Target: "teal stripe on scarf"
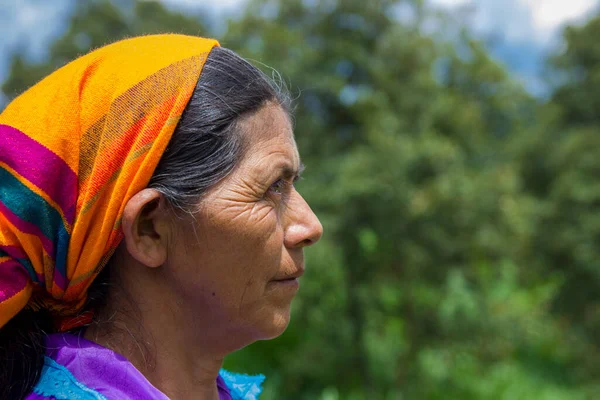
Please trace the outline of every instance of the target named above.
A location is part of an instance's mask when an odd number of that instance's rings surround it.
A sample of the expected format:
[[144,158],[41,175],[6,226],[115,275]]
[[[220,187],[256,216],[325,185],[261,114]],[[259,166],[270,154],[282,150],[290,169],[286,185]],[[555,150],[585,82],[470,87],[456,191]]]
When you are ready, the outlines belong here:
[[5,215],[20,231],[37,235],[42,242],[46,244],[45,248],[54,261],[56,270],[61,276],[54,279],[61,288],[65,289],[66,265],[67,250],[70,237],[59,212],[42,197],[29,189],[6,170],[0,167],[0,181],[4,183],[0,187],[0,203],[5,207],[0,207],[0,211],[5,208],[5,214],[13,215]]

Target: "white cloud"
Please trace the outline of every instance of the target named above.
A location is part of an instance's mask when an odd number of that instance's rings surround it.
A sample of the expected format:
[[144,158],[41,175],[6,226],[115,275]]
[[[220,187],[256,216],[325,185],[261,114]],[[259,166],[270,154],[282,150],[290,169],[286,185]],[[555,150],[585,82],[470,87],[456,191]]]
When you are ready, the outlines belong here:
[[519,0],[532,11],[532,21],[536,30],[540,32],[542,36],[547,35],[551,35],[554,30],[566,23],[573,22],[585,17],[591,11],[598,6],[597,1],[591,0]]
[[548,88],[541,77],[545,57],[560,45],[561,29],[565,24],[576,24],[584,22],[600,8],[600,0],[428,0],[432,5],[451,11],[457,11],[474,32],[484,38],[490,38],[489,47],[491,54],[499,61],[505,64],[513,73],[531,92],[543,96]]

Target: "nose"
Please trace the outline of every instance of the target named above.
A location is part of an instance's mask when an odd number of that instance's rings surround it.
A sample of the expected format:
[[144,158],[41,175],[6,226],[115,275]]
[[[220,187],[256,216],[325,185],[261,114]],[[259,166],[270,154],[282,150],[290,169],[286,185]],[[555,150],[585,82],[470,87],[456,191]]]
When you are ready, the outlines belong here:
[[304,199],[295,189],[288,205],[284,239],[284,243],[287,248],[303,248],[315,244],[321,237],[323,233],[323,228],[318,218]]

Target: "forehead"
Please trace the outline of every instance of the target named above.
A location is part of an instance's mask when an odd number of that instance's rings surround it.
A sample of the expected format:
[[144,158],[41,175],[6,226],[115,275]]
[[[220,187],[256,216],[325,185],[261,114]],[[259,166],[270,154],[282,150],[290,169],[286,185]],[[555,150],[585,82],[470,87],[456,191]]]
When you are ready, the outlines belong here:
[[269,103],[255,113],[241,121],[241,129],[244,139],[246,159],[250,159],[280,157],[287,158],[296,168],[300,163],[299,156],[293,133],[292,126],[288,114],[278,105]]

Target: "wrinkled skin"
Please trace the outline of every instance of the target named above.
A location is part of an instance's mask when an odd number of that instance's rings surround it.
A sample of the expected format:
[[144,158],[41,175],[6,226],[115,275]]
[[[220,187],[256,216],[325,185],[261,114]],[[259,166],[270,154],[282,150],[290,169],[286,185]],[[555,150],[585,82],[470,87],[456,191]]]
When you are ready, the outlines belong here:
[[[280,107],[272,105],[262,109],[257,115],[244,121],[241,128],[246,134],[246,155],[233,173],[206,196],[199,207],[195,223],[189,224],[178,230],[167,263],[178,266],[169,276],[189,303],[207,311],[202,313],[203,320],[221,326],[225,332],[241,330],[254,339],[272,338],[282,333],[290,320],[290,304],[298,288],[292,284],[282,284],[273,280],[289,277],[304,270],[303,248],[318,241],[323,231],[320,223],[300,194],[294,189],[293,182],[301,170],[301,163],[289,119]],[[292,174],[285,177],[284,170]]]
[[245,148],[244,156],[232,173],[208,192],[189,216],[176,216],[169,209],[163,196],[154,189],[145,189],[133,196],[124,209],[122,224],[124,239],[110,266],[116,284],[110,290],[107,305],[99,314],[104,323],[90,326],[84,336],[122,354],[141,371],[152,384],[173,399],[218,399],[215,379],[226,355],[257,340],[273,338],[282,333],[289,323],[291,302],[298,289],[296,278],[304,271],[303,248],[317,242],[323,233],[320,222],[292,184],[302,168],[288,115],[277,105],[268,104],[239,122]]

